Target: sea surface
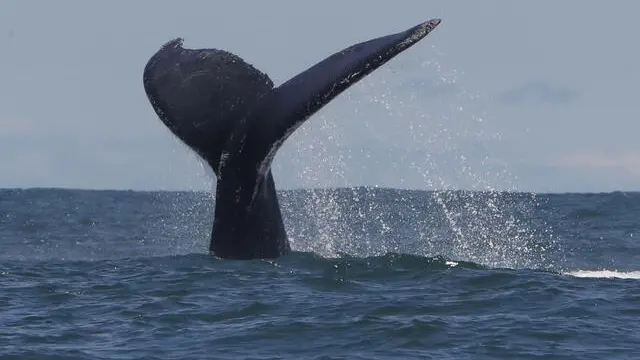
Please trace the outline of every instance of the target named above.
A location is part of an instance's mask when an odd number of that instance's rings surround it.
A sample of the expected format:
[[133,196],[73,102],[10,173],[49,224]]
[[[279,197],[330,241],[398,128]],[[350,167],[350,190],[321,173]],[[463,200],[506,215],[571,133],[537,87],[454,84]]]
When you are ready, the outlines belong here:
[[640,359],[640,193],[567,194],[542,194],[450,191],[432,192],[369,188],[280,191],[287,229],[295,252],[274,261],[226,261],[206,254],[214,209],[212,194],[201,192],[150,192],[47,189],[0,190],[0,359]]

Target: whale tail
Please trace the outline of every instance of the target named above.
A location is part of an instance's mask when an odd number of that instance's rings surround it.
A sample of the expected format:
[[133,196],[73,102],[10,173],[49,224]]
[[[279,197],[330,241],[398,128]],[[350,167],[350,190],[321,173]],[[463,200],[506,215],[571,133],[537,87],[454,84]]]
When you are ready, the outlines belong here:
[[210,249],[218,256],[230,258],[274,258],[289,250],[271,172],[271,166],[277,151],[288,137],[307,119],[352,85],[422,39],[440,24],[440,19],[433,19],[402,32],[359,43],[337,52],[277,87],[267,76],[234,54],[218,49],[183,49],[181,39],[172,40],[163,46],[149,61],[145,67],[143,77],[145,91],[157,115],[173,133],[208,162],[217,176],[215,218]]

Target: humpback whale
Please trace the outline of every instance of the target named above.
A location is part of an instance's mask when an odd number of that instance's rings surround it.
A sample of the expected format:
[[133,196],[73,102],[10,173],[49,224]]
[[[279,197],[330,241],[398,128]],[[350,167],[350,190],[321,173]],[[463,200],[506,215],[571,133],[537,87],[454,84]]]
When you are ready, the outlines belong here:
[[210,252],[217,257],[228,259],[274,259],[291,251],[278,201],[271,165],[278,150],[286,139],[307,119],[341,93],[361,79],[422,39],[440,24],[440,19],[432,19],[404,31],[352,45],[330,56],[276,87],[268,76],[235,54],[219,49],[185,49],[181,37],[167,42],[148,60],[143,73],[144,89],[155,113],[170,131],[208,163],[217,178],[215,196],[214,222],[210,240]]

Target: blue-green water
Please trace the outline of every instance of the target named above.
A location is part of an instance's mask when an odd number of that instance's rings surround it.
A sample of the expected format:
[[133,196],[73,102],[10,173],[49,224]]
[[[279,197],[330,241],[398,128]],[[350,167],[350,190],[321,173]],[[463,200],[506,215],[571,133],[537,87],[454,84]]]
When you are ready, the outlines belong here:
[[206,255],[213,210],[212,195],[202,193],[136,192],[57,190],[0,190],[0,359],[340,359],[411,359],[640,359],[640,230],[640,193],[540,195],[497,193],[430,192],[356,188],[318,191],[289,191],[281,193],[284,215],[295,252],[276,261],[224,261]]

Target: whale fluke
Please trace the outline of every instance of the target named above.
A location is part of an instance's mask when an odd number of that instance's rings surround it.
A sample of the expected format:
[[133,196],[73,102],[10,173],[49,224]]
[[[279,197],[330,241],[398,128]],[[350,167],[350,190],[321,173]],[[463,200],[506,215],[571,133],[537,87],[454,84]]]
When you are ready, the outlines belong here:
[[181,140],[208,162],[217,177],[215,214],[210,246],[211,252],[218,257],[234,259],[276,258],[290,251],[275,189],[271,166],[277,151],[288,137],[307,119],[341,93],[361,79],[422,39],[440,24],[440,19],[433,19],[405,31],[360,43],[337,52],[277,87],[273,83],[269,77],[236,55],[220,49],[184,49],[182,39],[175,39],[165,44],[146,64],[143,75],[144,88],[155,112],[165,125]]

